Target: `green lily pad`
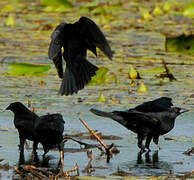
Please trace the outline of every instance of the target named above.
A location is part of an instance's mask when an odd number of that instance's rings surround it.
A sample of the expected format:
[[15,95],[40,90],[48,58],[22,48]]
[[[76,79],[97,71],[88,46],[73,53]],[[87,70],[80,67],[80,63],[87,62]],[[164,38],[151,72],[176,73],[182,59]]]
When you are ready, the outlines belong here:
[[34,75],[42,73],[48,71],[51,67],[50,65],[44,64],[40,64],[24,63],[14,63],[10,64],[10,65],[8,69],[8,74],[13,75]]
[[117,75],[116,77],[115,73],[111,72],[110,71],[109,69],[105,67],[102,67],[98,69],[96,76],[92,77],[92,79],[89,84],[90,85],[101,85],[113,83],[113,82],[115,83],[119,82],[117,80]]
[[189,35],[187,36],[183,34],[184,35],[181,35],[177,37],[166,37],[166,43],[165,41],[166,48],[166,52],[177,52],[187,54],[193,54],[194,52],[194,35]]
[[72,8],[74,5],[70,2],[67,0],[54,0],[56,1],[50,0],[42,0],[41,3],[43,5],[47,7],[44,9],[44,11],[49,12],[55,11],[56,12],[63,12],[68,8]]
[[194,17],[194,2],[190,2],[192,3],[187,4],[185,8],[184,7],[183,15],[189,17]]

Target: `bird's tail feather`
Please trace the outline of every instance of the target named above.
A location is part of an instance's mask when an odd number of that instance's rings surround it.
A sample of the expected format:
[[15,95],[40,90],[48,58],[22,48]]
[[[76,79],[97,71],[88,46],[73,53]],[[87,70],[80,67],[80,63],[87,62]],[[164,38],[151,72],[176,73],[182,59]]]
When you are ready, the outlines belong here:
[[127,121],[120,115],[120,111],[106,112],[95,109],[91,108],[93,109],[90,109],[91,112],[99,116],[100,116],[112,119],[121,124],[125,126],[127,123]]
[[96,70],[97,72],[98,68],[85,59],[80,59],[78,63],[70,68],[67,66],[64,74],[61,86],[59,92],[59,94],[64,95],[73,95],[71,94],[76,93],[80,90],[83,89],[86,84],[88,84],[91,79],[92,76],[96,75]]
[[90,111],[95,114],[99,116],[105,117],[109,118],[114,119],[113,117],[116,116],[111,112],[106,112],[95,109],[91,108]]

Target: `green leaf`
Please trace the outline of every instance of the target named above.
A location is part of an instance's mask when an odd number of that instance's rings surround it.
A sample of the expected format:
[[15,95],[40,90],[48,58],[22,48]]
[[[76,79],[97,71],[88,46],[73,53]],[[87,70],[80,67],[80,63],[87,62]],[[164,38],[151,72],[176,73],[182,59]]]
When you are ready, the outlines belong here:
[[96,7],[96,8],[92,10],[92,13],[96,15],[101,14],[105,14],[106,12],[104,8],[102,7]]
[[177,37],[166,37],[166,41],[165,43],[166,47],[166,51],[169,52],[177,52],[187,54],[193,54],[194,52],[194,35],[191,35],[187,36],[183,34],[184,35],[181,35]]
[[10,63],[8,70],[8,74],[13,75],[34,75],[42,73],[47,71],[51,68],[50,65],[44,64],[40,64],[24,63],[12,63],[11,65]]
[[107,100],[102,92],[101,91],[99,98],[98,97],[98,102],[106,102]]
[[15,22],[13,14],[9,14],[9,15],[5,23],[6,26],[10,27],[14,27],[15,23]]
[[3,12],[12,12],[16,9],[15,8],[14,4],[9,4],[5,6],[0,10]]
[[171,9],[171,3],[167,1],[166,1],[163,6],[163,11],[165,12],[169,12]]
[[73,6],[73,4],[67,0],[41,0],[41,4],[47,6],[52,6],[57,7],[62,6],[70,8],[74,7]]
[[187,4],[185,8],[184,7],[183,15],[189,17],[194,17],[194,2],[190,2],[192,3]]
[[137,91],[140,93],[146,93],[147,92],[147,88],[143,81],[141,81],[140,85]]
[[102,67],[98,69],[96,76],[92,77],[92,79],[89,84],[90,85],[100,85],[109,84],[114,82],[117,83],[117,78],[115,74],[115,73],[109,71],[109,69],[105,67]]

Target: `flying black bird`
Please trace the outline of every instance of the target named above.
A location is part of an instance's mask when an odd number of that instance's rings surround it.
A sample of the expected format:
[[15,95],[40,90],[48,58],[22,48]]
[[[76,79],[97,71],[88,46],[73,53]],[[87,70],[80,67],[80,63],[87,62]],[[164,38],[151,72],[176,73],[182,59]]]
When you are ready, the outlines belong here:
[[9,105],[6,109],[7,110],[11,110],[14,114],[14,124],[17,129],[18,129],[20,142],[20,156],[22,155],[23,157],[24,149],[24,143],[26,139],[33,141],[33,151],[36,158],[37,154],[36,152],[38,144],[39,143],[41,143],[43,147],[44,151],[43,157],[53,146],[57,145],[60,152],[61,162],[62,166],[64,161],[63,158],[63,147],[62,136],[64,129],[64,122],[63,118],[61,114],[51,114],[45,115],[40,117],[31,111],[20,102],[14,102]]
[[[72,24],[68,23],[62,23],[58,25],[54,31],[51,36],[51,40],[48,53],[49,59],[53,60],[59,76],[62,80],[61,86],[59,92],[62,95],[71,95],[78,92],[79,90],[83,89],[86,84],[91,80],[91,77],[95,75],[98,68],[92,64],[86,59],[87,55],[87,49],[94,53],[97,57],[96,47],[103,51],[107,57],[111,60],[112,58],[112,52],[110,47],[104,35],[97,25],[90,19],[86,17],[81,17],[78,21]],[[62,55],[66,63],[66,68],[64,73],[63,71],[63,64]],[[62,52],[62,46],[64,50],[62,54]]]
[[[116,121],[135,133],[137,133],[138,141],[138,147],[142,150],[139,152],[145,152],[145,148],[147,148],[149,152],[150,150],[149,148],[152,137],[155,144],[158,145],[159,137],[159,136],[167,133],[171,130],[173,129],[176,117],[183,113],[184,112],[189,111],[182,108],[177,107],[173,107],[173,105],[171,101],[171,98],[166,97],[162,97],[151,101],[149,101],[142,104],[126,111],[118,111],[108,112],[100,111],[95,109],[91,109],[90,111],[95,114],[99,116],[106,117],[110,118]],[[143,144],[143,140],[146,139],[145,146]]]

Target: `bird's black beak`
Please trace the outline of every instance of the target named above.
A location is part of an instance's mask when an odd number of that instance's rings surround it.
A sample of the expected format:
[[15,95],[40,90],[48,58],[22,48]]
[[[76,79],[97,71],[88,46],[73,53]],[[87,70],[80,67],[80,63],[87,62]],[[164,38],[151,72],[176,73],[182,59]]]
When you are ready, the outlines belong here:
[[188,109],[182,108],[181,107],[180,114],[190,111]]
[[10,110],[10,106],[8,106],[4,111],[6,110]]

